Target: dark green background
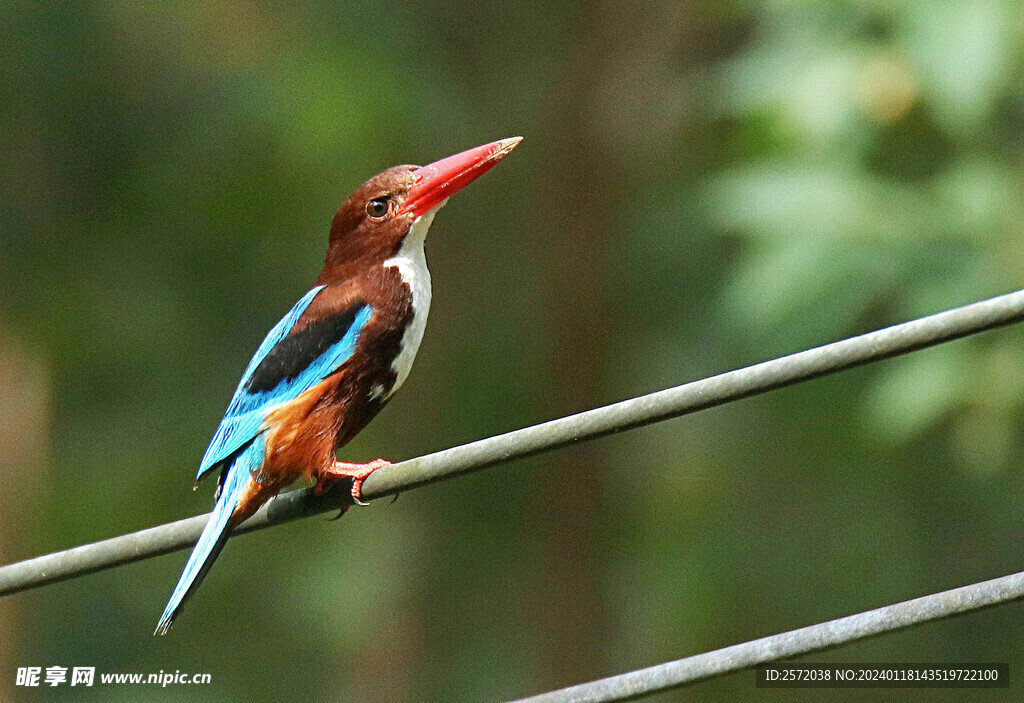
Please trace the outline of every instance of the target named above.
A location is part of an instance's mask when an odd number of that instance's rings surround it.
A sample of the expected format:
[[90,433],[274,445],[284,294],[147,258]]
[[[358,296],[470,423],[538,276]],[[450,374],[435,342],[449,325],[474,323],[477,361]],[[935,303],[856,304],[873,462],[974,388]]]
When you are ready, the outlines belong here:
[[[877,2],[493,2],[458,5],[423,2],[8,2],[0,35],[0,470],[0,559],[9,562],[206,511],[212,488],[190,491],[196,465],[252,350],[318,273],[334,208],[362,180],[395,163],[423,163],[502,136],[525,135],[517,152],[438,215],[428,242],[435,302],[415,371],[392,405],[341,455],[348,460],[401,459],[755,362],[1020,287],[1024,278],[1024,11],[1012,0]],[[1022,330],[1007,329],[418,491],[327,523],[317,518],[232,541],[170,637],[149,636],[185,558],[173,555],[0,600],[0,699],[367,701],[496,701],[641,667],[1021,569],[1024,563],[1021,459],[1024,352]],[[1024,670],[1022,611],[1014,604],[823,654],[824,661],[1009,661],[1015,688],[982,695],[1018,697]],[[207,688],[14,689],[16,666],[95,666],[99,672],[210,672]],[[880,700],[878,691],[760,691],[750,671],[653,700]],[[960,700],[961,692],[890,691],[887,700]]]

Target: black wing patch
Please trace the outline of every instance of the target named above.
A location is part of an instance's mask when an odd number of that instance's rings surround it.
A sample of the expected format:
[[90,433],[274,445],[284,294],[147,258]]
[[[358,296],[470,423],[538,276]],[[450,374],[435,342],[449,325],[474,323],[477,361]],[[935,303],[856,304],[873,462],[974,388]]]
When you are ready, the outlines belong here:
[[252,373],[245,386],[246,391],[252,394],[273,390],[283,381],[295,378],[307,368],[321,355],[333,345],[341,340],[350,329],[357,315],[367,305],[360,299],[356,299],[345,309],[325,319],[312,323],[300,331],[284,338],[272,349]]

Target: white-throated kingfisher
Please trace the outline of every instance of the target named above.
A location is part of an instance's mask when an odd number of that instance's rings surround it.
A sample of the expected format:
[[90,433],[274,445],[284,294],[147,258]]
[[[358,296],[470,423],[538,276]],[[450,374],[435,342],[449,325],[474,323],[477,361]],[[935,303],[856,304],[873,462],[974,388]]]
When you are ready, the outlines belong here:
[[522,140],[515,136],[468,150],[422,167],[408,165],[392,167],[367,181],[350,195],[334,216],[325,264],[315,284],[270,331],[252,358],[200,464],[196,482],[220,468],[214,508],[157,625],[156,634],[166,634],[186,599],[202,581],[233,529],[284,488],[297,480],[315,481],[317,490],[338,479],[350,480],[352,501],[361,503],[361,485],[368,475],[389,462],[380,459],[364,464],[339,462],[335,451],[350,441],[385,405],[406,380],[423,336],[431,298],[431,284],[424,253],[424,239],[437,211],[446,203],[447,198],[493,167]]

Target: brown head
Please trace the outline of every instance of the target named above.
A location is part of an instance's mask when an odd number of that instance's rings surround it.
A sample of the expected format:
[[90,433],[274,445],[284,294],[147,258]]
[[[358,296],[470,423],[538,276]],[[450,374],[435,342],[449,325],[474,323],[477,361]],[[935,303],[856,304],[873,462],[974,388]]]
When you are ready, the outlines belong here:
[[346,278],[358,274],[360,267],[382,262],[396,253],[416,222],[425,217],[427,225],[435,212],[446,203],[447,198],[489,170],[515,148],[522,138],[513,137],[474,148],[421,167],[406,165],[392,167],[373,177],[358,187],[338,210],[332,224],[328,254],[321,280],[328,278]]

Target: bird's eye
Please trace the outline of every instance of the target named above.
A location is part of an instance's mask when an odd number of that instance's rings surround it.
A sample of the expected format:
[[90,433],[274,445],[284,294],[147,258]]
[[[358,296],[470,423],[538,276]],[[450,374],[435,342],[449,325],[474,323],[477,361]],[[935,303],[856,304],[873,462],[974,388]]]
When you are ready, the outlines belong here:
[[387,198],[378,198],[367,202],[366,211],[369,216],[376,219],[382,218],[388,214],[389,210],[389,203]]

